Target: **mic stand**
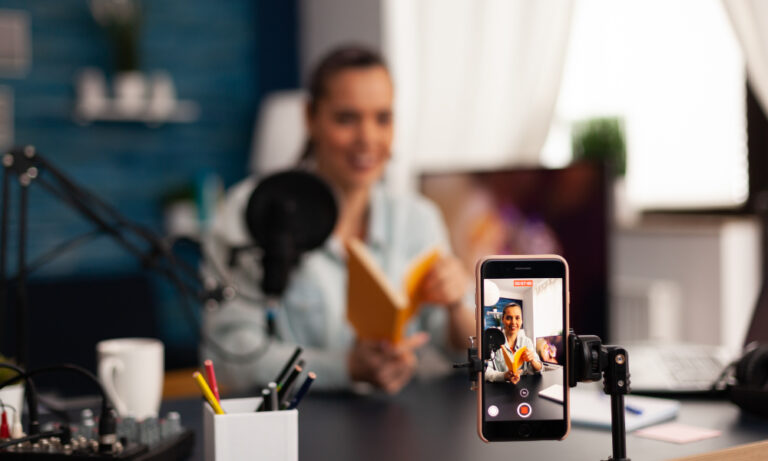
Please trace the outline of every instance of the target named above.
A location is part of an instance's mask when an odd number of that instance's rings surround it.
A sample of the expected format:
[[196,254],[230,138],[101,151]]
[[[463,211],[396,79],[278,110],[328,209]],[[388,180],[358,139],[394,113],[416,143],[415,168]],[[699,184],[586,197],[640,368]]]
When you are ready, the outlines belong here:
[[[627,351],[619,346],[603,345],[599,337],[592,335],[576,335],[571,328],[567,339],[570,362],[568,381],[569,387],[574,387],[580,382],[593,382],[603,378],[603,391],[611,397],[612,455],[607,461],[631,461],[626,454],[626,440],[624,396],[630,392],[630,377]],[[472,390],[476,390],[483,368],[483,362],[480,357],[475,343],[476,337],[470,337],[470,346],[467,351],[468,357],[468,362],[453,365],[454,368],[467,368]]]
[[[177,287],[183,296],[191,296],[201,302],[220,301],[234,297],[234,290],[230,287],[223,287],[216,281],[202,280],[196,269],[175,257],[169,246],[150,230],[130,221],[114,208],[74,182],[38,154],[32,145],[21,148],[15,148],[2,157],[4,172],[2,207],[0,221],[0,314],[4,314],[7,309],[7,254],[9,199],[9,184],[11,175],[17,175],[20,187],[18,254],[18,270],[16,296],[17,317],[16,322],[16,352],[20,366],[26,366],[28,359],[28,328],[29,306],[26,283],[27,270],[26,257],[28,190],[33,181],[73,208],[140,261],[145,268],[152,269],[163,275]],[[53,182],[42,176],[43,171],[52,177]]]

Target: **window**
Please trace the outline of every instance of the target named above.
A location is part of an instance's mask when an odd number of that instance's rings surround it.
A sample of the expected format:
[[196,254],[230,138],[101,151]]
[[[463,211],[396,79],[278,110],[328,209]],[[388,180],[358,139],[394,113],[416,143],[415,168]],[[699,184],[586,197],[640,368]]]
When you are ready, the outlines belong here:
[[554,121],[541,160],[548,166],[561,166],[570,160],[570,126],[573,121],[598,116],[620,116],[624,118],[627,142],[627,199],[639,208],[705,208],[738,206],[747,198],[748,188],[746,153],[745,74],[742,54],[724,9],[718,0],[653,0],[642,2],[607,0],[581,0],[576,2],[568,54]]

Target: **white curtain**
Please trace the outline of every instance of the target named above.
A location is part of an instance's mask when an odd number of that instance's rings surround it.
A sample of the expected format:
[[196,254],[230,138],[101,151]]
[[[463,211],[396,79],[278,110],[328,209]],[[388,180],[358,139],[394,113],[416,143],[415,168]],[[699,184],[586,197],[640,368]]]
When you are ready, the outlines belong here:
[[393,72],[397,94],[396,121],[395,169],[401,173],[410,171],[463,168],[492,168],[501,166],[538,163],[540,151],[546,139],[557,97],[569,34],[573,1],[551,0],[384,0],[382,4],[383,48]]
[[768,2],[763,0],[722,0],[740,43],[745,57],[747,70],[753,90],[756,94],[764,112],[768,113]]

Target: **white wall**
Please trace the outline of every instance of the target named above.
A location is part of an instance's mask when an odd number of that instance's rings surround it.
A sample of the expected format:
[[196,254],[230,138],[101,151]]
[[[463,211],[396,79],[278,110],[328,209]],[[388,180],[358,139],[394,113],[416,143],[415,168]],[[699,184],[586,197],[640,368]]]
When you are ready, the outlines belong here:
[[310,71],[317,61],[321,57],[331,49],[341,44],[354,43],[366,46],[379,51],[382,45],[382,25],[381,0],[301,0],[300,5],[300,67],[302,83],[306,82]]
[[555,335],[561,333],[563,329],[562,318],[562,310],[563,300],[562,296],[563,288],[561,279],[539,279],[535,281],[536,286],[533,290],[534,296],[534,315],[536,330],[529,333],[533,337],[538,337]]

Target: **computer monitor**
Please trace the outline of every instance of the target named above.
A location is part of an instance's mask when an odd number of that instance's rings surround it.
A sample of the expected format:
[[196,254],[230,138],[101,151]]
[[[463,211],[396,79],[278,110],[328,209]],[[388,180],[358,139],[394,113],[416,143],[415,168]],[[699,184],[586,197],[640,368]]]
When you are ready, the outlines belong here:
[[609,283],[608,279],[610,211],[610,187],[607,170],[602,164],[580,162],[562,169],[532,168],[520,168],[492,171],[471,171],[428,173],[422,174],[420,184],[422,193],[435,202],[442,211],[448,227],[453,250],[464,263],[468,271],[473,274],[476,261],[483,256],[494,254],[560,254],[569,262],[571,300],[570,323],[577,334],[595,334],[607,342],[610,337],[608,318]]

